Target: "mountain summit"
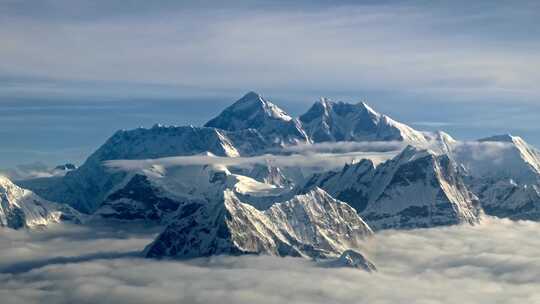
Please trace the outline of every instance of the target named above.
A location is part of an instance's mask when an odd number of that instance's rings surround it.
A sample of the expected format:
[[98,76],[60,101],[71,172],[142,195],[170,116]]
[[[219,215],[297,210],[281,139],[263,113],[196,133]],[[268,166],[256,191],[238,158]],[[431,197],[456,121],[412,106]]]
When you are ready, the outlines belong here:
[[254,129],[260,132],[262,136],[275,143],[282,144],[294,144],[309,141],[299,122],[287,114],[286,112],[257,93],[253,92],[249,92],[240,99],[224,110],[216,117],[206,123],[204,127],[211,127],[231,131],[235,131],[247,129]]
[[363,102],[352,104],[341,102],[333,102],[326,98],[322,98],[317,102],[304,114],[300,116],[300,120],[304,129],[310,138],[315,142],[356,141],[406,141],[413,144],[423,144],[427,142],[425,137],[421,132],[417,131],[406,125],[398,122],[385,115],[379,113]]

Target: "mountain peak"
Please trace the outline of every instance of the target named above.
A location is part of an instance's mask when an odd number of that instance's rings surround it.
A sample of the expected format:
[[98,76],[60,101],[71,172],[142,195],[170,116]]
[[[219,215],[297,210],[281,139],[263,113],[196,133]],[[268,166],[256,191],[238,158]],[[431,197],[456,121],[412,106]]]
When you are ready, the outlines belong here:
[[251,127],[256,129],[258,128],[251,125],[256,119],[259,123],[261,119],[268,118],[286,121],[291,121],[292,119],[286,112],[274,104],[264,98],[258,93],[251,91],[235,102],[224,110],[216,117],[205,124],[206,127],[213,127],[232,131],[242,129],[246,129]]
[[380,116],[380,114],[376,111],[369,105],[366,102],[362,101],[356,104],[356,105],[361,108],[365,110],[369,113],[375,116]]
[[247,98],[255,98],[259,97],[260,99],[261,95],[260,94],[254,91],[250,91],[246,93],[242,98],[242,99]]
[[346,107],[350,108],[354,108],[357,110],[364,111],[368,113],[373,115],[374,117],[378,117],[382,115],[380,114],[376,111],[369,105],[366,102],[362,101],[355,104],[352,104],[341,101],[333,101],[329,98],[325,97],[320,97],[320,100],[313,105],[316,106],[317,104],[321,105],[326,109],[335,108],[333,107],[340,108],[344,108]]
[[247,92],[243,97],[236,101],[233,105],[253,104],[254,105],[259,104],[263,106],[267,103],[268,103],[259,93],[252,91]]
[[326,98],[322,98],[317,102],[304,114],[300,116],[300,120],[304,129],[314,142],[343,141],[405,141],[413,143],[424,144],[427,140],[422,133],[377,112],[365,102],[354,104],[342,102],[333,102]]
[[249,129],[255,129],[264,137],[274,143],[283,144],[290,144],[308,141],[307,137],[298,122],[290,116],[283,110],[260,95],[254,92],[249,92],[240,99],[225,109],[217,116],[206,123],[205,126],[230,131],[235,131]]

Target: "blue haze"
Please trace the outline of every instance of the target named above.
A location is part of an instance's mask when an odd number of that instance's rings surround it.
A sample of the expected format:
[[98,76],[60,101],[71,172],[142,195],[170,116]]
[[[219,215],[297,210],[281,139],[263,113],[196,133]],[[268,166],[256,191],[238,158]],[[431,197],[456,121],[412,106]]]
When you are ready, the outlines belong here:
[[[28,100],[4,101],[0,103],[0,169],[36,162],[41,162],[51,166],[67,162],[73,162],[79,164],[117,130],[135,128],[140,126],[149,127],[156,123],[179,125],[201,125],[243,94],[242,93],[220,97],[204,97],[165,99],[139,99],[106,101],[80,100],[53,101],[49,100]],[[378,100],[367,100],[375,109],[421,130],[444,130],[459,139],[470,140],[495,134],[506,133],[522,136],[531,143],[540,146],[540,123],[540,105],[532,104],[494,103],[486,110],[484,105],[473,103],[449,103],[415,102],[413,106],[399,97],[381,95]],[[264,94],[271,100],[295,116],[307,110],[316,97],[283,97]],[[351,102],[357,102],[362,98],[344,97],[339,99]]]

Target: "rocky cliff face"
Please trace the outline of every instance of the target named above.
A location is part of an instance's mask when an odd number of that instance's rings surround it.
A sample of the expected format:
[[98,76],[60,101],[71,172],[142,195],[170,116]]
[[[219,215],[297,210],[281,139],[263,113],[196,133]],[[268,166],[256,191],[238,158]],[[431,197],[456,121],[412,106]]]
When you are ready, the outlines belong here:
[[399,155],[375,168],[370,161],[363,161],[357,164],[345,166],[341,172],[333,172],[323,175],[315,176],[306,186],[318,185],[342,200],[350,202],[374,229],[427,227],[465,223],[473,224],[478,221],[478,217],[481,213],[476,196],[470,192],[463,180],[463,176],[458,165],[446,155],[438,155],[431,151],[419,149],[409,146]]
[[186,258],[219,254],[265,254],[283,256],[297,256],[317,258],[336,257],[349,248],[357,248],[365,238],[371,235],[372,231],[350,206],[334,199],[321,189],[315,189],[305,194],[297,196],[287,202],[273,204],[269,209],[262,211],[240,201],[232,191],[226,190],[223,194],[223,199],[213,204],[199,205],[201,204],[186,205],[171,224],[156,239],[145,251],[147,257],[165,257]]

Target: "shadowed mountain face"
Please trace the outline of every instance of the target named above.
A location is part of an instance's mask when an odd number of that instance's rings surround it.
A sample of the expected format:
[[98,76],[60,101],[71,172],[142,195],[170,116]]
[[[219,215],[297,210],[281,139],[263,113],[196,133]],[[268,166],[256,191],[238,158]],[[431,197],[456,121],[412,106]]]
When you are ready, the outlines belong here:
[[477,199],[467,187],[463,180],[463,174],[456,163],[446,155],[438,155],[431,151],[418,149],[409,146],[399,155],[375,168],[371,162],[367,160],[356,164],[345,166],[341,172],[332,172],[315,176],[306,185],[307,189],[315,185],[323,188],[336,197],[350,203],[368,222],[374,229],[427,227],[465,223],[473,224],[477,222],[481,212]]

